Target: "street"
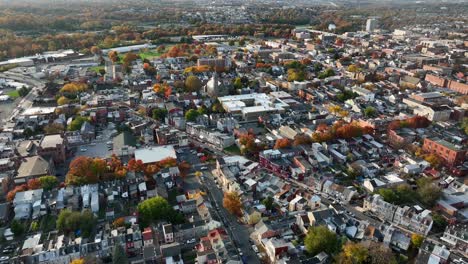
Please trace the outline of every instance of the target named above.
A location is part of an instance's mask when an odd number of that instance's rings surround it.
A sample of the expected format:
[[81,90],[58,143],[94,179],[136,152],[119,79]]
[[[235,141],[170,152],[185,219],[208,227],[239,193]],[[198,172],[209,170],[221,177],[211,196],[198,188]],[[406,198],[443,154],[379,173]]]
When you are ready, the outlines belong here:
[[216,212],[226,228],[235,245],[240,251],[244,257],[245,263],[260,263],[259,259],[251,247],[252,246],[249,240],[250,235],[250,231],[248,225],[243,225],[238,222],[236,217],[230,214],[223,206],[223,192],[219,189],[214,180],[214,177],[212,173],[205,170],[203,179],[204,180],[200,179],[204,185],[207,189],[208,193],[208,197],[214,205]]

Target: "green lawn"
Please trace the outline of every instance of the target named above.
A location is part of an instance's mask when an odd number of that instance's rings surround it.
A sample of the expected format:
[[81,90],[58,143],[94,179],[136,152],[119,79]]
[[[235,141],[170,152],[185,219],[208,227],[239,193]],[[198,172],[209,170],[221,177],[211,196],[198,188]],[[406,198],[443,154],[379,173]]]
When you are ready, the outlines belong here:
[[95,67],[90,67],[89,70],[92,71],[96,72],[98,74],[100,73],[98,72],[102,69],[104,69],[104,66],[93,66]]
[[233,145],[231,146],[224,149],[224,150],[232,154],[236,155],[240,155],[241,153],[239,147],[237,145]]
[[149,50],[151,51],[144,52],[140,52],[139,55],[142,60],[147,59],[152,59],[158,57],[159,57],[164,53],[161,53],[156,50]]
[[20,97],[18,90],[13,90],[11,91],[10,91],[6,94],[9,96],[13,99],[15,99],[19,97]]

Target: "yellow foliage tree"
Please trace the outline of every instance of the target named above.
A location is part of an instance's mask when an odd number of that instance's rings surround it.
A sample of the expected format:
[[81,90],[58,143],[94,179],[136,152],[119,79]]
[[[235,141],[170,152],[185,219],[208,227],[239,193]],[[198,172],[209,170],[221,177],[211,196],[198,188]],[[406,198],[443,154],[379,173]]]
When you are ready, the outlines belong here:
[[64,105],[69,103],[70,101],[69,99],[63,96],[62,96],[57,100],[57,104],[60,105]]
[[236,192],[228,192],[224,194],[223,205],[230,213],[237,216],[241,216],[242,214],[242,208],[243,208],[241,200],[239,194]]

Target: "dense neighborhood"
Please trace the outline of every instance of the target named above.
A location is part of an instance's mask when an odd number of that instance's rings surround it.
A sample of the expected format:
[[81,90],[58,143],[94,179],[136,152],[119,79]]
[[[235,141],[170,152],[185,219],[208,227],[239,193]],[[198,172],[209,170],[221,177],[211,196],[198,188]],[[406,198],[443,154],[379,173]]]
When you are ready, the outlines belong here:
[[[334,23],[329,23],[328,29],[300,26],[278,28],[275,36],[256,27],[254,34],[230,31],[220,34],[182,34],[161,40],[106,47],[97,43],[86,51],[71,48],[43,51],[31,56],[17,57],[5,52],[5,60],[0,62],[0,221],[0,263],[55,264],[126,263],[208,264],[273,263],[319,264],[324,263],[468,263],[468,140],[467,17],[463,17],[399,27],[384,25],[379,16],[365,18],[359,30],[338,32]],[[236,25],[254,23],[254,14],[261,15],[260,6],[245,4],[229,8],[219,6],[182,13],[183,20]],[[438,6],[435,12],[448,10]]]

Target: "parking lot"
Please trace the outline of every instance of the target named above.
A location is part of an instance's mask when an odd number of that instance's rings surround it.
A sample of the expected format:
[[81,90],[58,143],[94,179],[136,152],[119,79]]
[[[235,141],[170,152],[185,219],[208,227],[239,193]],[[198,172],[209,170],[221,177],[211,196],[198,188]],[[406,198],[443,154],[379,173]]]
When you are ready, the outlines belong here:
[[112,149],[109,150],[107,143],[108,141],[112,141],[113,137],[113,127],[111,126],[98,132],[95,139],[90,143],[82,145],[77,149],[76,156],[80,156],[81,155],[91,157],[109,157],[112,153]]

